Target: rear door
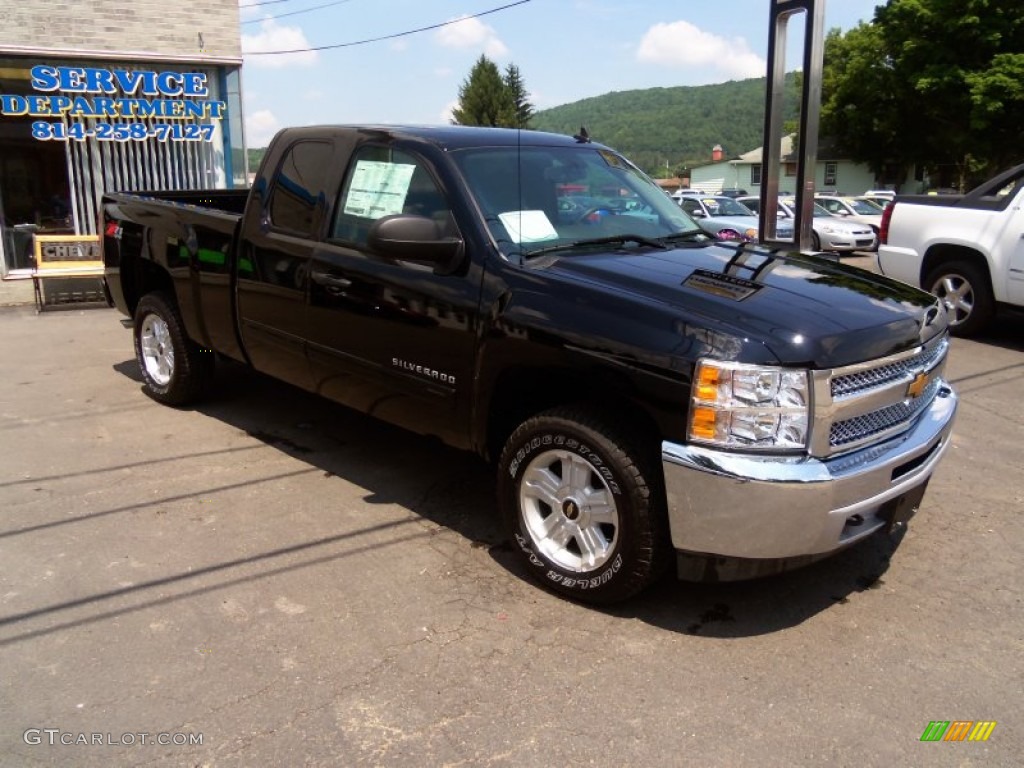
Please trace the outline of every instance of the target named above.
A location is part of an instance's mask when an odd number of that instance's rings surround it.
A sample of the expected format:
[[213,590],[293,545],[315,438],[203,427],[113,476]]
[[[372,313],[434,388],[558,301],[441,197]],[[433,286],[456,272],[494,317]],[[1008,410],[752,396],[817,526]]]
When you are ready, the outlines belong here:
[[329,200],[327,191],[335,161],[335,146],[332,140],[299,138],[285,148],[268,189],[256,188],[249,204],[258,208],[257,214],[248,213],[239,252],[237,292],[240,331],[245,349],[254,368],[306,388],[312,388],[312,383],[306,353],[307,318],[305,305],[308,291],[309,262],[314,243],[324,222]]
[[381,140],[361,145],[353,153],[325,241],[316,248],[310,266],[309,319],[309,357],[317,391],[333,399],[423,434],[435,434],[454,444],[463,441],[467,426],[459,421],[457,404],[470,393],[478,323],[479,277],[463,269],[454,274],[438,274],[431,265],[400,260],[372,252],[366,241],[370,226],[380,217],[408,212],[433,220],[440,236],[459,237],[448,193],[429,162],[422,157]]

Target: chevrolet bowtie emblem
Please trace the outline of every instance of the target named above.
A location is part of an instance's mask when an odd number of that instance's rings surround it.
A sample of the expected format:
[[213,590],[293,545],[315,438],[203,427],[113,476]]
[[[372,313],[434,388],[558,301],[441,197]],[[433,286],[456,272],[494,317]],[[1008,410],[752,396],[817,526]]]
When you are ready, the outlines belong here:
[[915,399],[923,393],[928,383],[929,379],[928,375],[923,372],[917,374],[907,388],[906,393],[908,397]]

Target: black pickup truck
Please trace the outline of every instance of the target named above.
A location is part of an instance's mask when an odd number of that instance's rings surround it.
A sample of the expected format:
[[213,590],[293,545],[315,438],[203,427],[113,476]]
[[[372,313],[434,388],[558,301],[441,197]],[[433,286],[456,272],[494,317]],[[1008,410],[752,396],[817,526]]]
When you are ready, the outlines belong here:
[[765,573],[810,561],[910,519],[948,443],[958,400],[942,376],[948,346],[946,316],[934,297],[903,284],[811,255],[713,241],[660,189],[623,156],[588,139],[525,131],[452,127],[340,126],[284,130],[274,139],[250,192],[110,193],[103,203],[103,247],[109,287],[119,309],[134,319],[135,349],[149,396],[173,406],[201,397],[217,356],[232,359],[333,400],[496,461],[498,502],[515,548],[542,584],[579,599],[605,603],[635,594],[673,563],[688,578],[734,578]]

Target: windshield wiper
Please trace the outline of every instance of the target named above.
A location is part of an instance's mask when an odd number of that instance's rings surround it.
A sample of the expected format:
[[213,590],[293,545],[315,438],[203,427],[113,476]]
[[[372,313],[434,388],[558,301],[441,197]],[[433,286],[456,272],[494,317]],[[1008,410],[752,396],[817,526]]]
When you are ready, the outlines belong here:
[[567,243],[553,245],[530,251],[526,251],[522,254],[526,259],[557,251],[589,246],[608,245],[622,245],[628,243],[634,243],[663,250],[669,247],[661,240],[633,234],[622,234],[612,236],[579,240]]
[[699,228],[670,234],[660,239],[664,243],[680,240],[698,240],[704,237],[711,240],[711,237],[703,230]]

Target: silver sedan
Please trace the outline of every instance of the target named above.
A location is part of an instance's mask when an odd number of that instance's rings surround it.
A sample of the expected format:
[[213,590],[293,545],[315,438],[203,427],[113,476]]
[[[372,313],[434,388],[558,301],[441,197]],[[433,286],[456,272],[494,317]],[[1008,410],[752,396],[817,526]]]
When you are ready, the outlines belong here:
[[[756,242],[758,238],[758,218],[757,214],[735,199],[724,196],[683,196],[678,203],[696,222],[703,230],[719,240],[746,242]],[[777,225],[777,235],[782,238],[792,237],[793,232],[792,223],[780,218]]]
[[[844,219],[832,214],[816,203],[813,210],[812,229],[812,248],[816,251],[845,252],[860,251],[874,251],[877,247],[877,238],[874,229],[869,225]],[[792,221],[794,214],[795,201],[791,198],[779,198],[779,213]],[[759,197],[749,196],[738,200],[753,210],[759,210],[760,202]]]

